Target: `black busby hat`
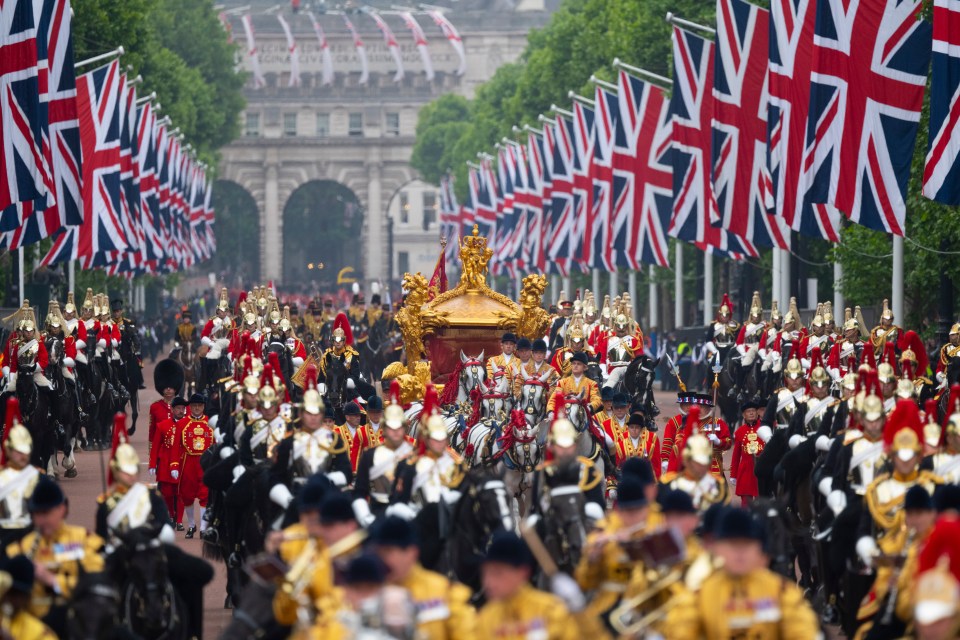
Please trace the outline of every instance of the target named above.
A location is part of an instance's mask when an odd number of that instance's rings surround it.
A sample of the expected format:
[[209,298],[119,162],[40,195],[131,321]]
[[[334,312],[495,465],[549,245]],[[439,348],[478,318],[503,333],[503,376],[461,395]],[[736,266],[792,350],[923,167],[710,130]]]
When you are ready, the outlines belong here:
[[326,496],[335,488],[332,482],[322,473],[318,473],[309,477],[307,481],[301,489],[297,497],[297,507],[300,512],[307,511],[320,510]]
[[0,565],[0,572],[5,572],[11,577],[11,589],[22,594],[29,594],[32,592],[35,576],[35,568],[33,563],[26,555],[20,554],[5,559]]
[[545,353],[547,350],[546,342],[542,339],[538,339],[532,342],[532,351],[537,353],[541,352]]
[[[615,395],[614,389],[611,387],[601,387],[600,392],[601,399],[604,401],[612,401]],[[574,355],[580,355],[579,353]]]
[[588,360],[587,355],[581,351],[582,352],[577,352],[572,355],[571,359],[571,363],[576,362],[583,363],[581,364],[588,365]]
[[512,343],[517,344],[517,338],[515,334],[511,332],[505,332],[501,338],[501,343]]
[[534,567],[534,559],[525,542],[513,532],[501,531],[493,535],[484,558],[484,562],[493,562],[505,564],[516,567]]
[[31,513],[40,512],[45,512],[55,508],[65,503],[66,498],[64,493],[56,481],[45,475],[41,475],[36,483],[33,493],[28,501],[28,509]]
[[181,396],[176,396],[172,402],[172,407],[184,406],[185,408],[189,404],[186,399]]
[[721,516],[713,533],[716,540],[752,540],[764,543],[766,536],[763,525],[747,510],[734,508],[728,508]]
[[351,559],[346,568],[343,578],[346,585],[353,585],[370,584],[379,585],[385,582],[387,574],[387,569],[381,559],[376,555],[368,553],[364,553]]
[[417,544],[417,535],[412,523],[397,516],[388,516],[374,525],[370,534],[370,539],[373,544],[381,546],[387,546],[403,548],[408,548]]
[[934,495],[934,499],[936,510],[940,513],[951,510],[960,511],[960,485],[954,484],[945,484],[937,487]]
[[516,346],[517,350],[532,349],[531,341],[528,338],[522,337],[517,340]]
[[714,503],[704,512],[701,520],[700,531],[701,535],[713,535],[722,516],[726,510],[732,508],[720,503]]
[[184,384],[184,371],[180,363],[171,358],[167,358],[157,363],[154,369],[154,382],[156,391],[162,395],[165,388],[172,388],[176,393],[180,393]]
[[111,301],[111,310],[114,311],[122,310],[124,306],[124,303],[122,299],[115,299]]
[[336,415],[335,410],[331,404],[327,403],[324,407],[324,418],[334,420],[336,419]]
[[630,399],[628,395],[624,393],[617,393],[613,395],[612,401],[614,407],[627,407],[630,403]]
[[384,407],[382,398],[377,395],[372,395],[366,400],[367,410],[370,411],[383,411]]
[[630,415],[627,422],[628,426],[631,425],[646,426],[646,417],[642,413],[636,412]]
[[354,402],[351,401],[344,406],[343,411],[343,415],[360,415],[361,413],[360,407]]
[[929,492],[922,485],[913,485],[907,491],[904,497],[904,503],[903,508],[905,511],[914,510],[934,510],[934,505],[933,500]]
[[370,300],[370,304],[373,305],[380,305],[381,303],[381,298],[380,294],[372,294]]
[[754,397],[755,398],[749,398],[745,400],[741,403],[740,407],[741,413],[749,409],[759,409],[762,407],[761,403],[759,399]]
[[188,400],[188,404],[192,405],[195,404],[201,404],[206,405],[206,399],[202,394],[198,393],[193,393]]
[[689,494],[679,489],[675,489],[667,492],[660,500],[661,512],[666,513],[696,513],[697,511]]
[[341,492],[335,492],[325,497],[320,507],[320,522],[325,525],[355,521],[355,516],[350,498],[345,494]]
[[638,509],[647,505],[647,501],[645,493],[645,485],[637,476],[630,474],[626,474],[622,478],[617,486],[617,507],[620,509]]
[[652,466],[649,460],[645,458],[635,456],[627,458],[624,462],[621,469],[621,479],[631,476],[636,478],[646,485],[655,484],[656,480]]

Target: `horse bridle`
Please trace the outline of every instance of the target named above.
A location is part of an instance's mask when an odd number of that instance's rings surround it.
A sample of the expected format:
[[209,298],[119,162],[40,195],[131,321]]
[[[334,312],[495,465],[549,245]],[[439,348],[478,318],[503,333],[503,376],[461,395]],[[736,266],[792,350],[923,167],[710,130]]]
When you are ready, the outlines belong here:
[[471,490],[474,496],[473,511],[477,521],[482,525],[482,535],[479,539],[484,541],[489,539],[493,532],[486,519],[480,517],[480,508],[481,504],[478,498],[481,493],[488,491],[493,491],[497,498],[497,503],[499,507],[501,523],[505,531],[511,531],[513,527],[511,512],[506,502],[506,487],[504,481],[497,479],[485,481],[482,486],[478,488],[478,485],[474,484]]
[[483,363],[475,359],[469,359],[463,362],[459,381],[461,389],[468,391],[467,383],[471,382],[475,383],[473,388],[483,388],[483,378],[475,372],[478,368],[484,372]]

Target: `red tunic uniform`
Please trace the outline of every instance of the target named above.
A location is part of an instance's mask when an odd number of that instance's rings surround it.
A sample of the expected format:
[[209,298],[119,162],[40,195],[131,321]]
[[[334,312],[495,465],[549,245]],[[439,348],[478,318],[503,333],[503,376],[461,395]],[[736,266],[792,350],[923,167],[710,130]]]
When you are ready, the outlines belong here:
[[757,429],[761,424],[758,419],[753,425],[745,424],[738,428],[733,439],[733,449],[730,470],[730,477],[736,481],[736,496],[758,497],[758,486],[754,471],[755,458],[763,451],[764,441],[757,436]]
[[360,457],[364,450],[380,443],[380,438],[374,436],[373,431],[368,424],[362,424],[357,428],[356,433],[352,435],[347,424],[335,426],[334,430],[342,437],[348,448],[353,472],[356,474]]
[[[720,443],[713,443],[713,455],[710,472],[717,477],[724,477],[722,456],[724,451],[729,450],[733,443],[728,425],[721,419],[714,420],[709,417],[700,419],[698,431],[708,438],[710,434],[714,434]],[[667,471],[678,472],[682,466],[682,454],[685,443],[686,433],[679,426],[683,417],[678,415],[671,419],[664,434],[665,442],[669,434],[673,436],[673,440],[668,459]]]
[[[17,372],[18,368],[18,358],[19,350],[24,344],[21,339],[15,340],[11,339],[9,346],[9,365],[11,373]],[[49,356],[43,340],[37,339],[38,349],[36,359],[37,371],[41,372],[45,371],[49,364]]]
[[214,443],[214,435],[206,416],[195,418],[188,416],[180,420],[176,426],[179,444],[182,446],[179,483],[179,496],[185,506],[191,505],[198,499],[201,507],[206,507],[207,499],[207,489],[202,480],[203,471],[200,465],[200,456]]
[[155,434],[157,425],[167,420],[173,420],[172,406],[162,399],[151,404],[149,412],[148,440],[151,451],[155,440]]
[[178,478],[174,478],[172,472],[180,473],[180,462],[182,458],[182,448],[181,443],[177,436],[177,427],[172,417],[157,423],[151,444],[149,458],[149,468],[155,470],[159,491],[163,497],[171,516],[176,516],[175,522],[180,522],[182,519],[184,504],[177,499]]
[[643,427],[637,443],[634,443],[626,429],[619,431],[614,439],[616,459],[615,463],[619,469],[628,457],[641,457],[649,460],[656,478],[659,480],[661,473],[661,453],[659,439],[655,433]]

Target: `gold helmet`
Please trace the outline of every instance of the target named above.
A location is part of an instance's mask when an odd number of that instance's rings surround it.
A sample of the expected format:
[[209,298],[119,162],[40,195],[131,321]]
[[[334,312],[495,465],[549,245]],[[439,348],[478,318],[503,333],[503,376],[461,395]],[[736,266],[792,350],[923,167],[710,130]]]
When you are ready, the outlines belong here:
[[570,320],[566,335],[566,339],[573,343],[582,342],[585,338],[583,318],[578,314],[574,314]]
[[94,294],[92,288],[87,288],[84,300],[82,307],[85,310],[90,310],[96,313],[95,308],[95,303]]
[[818,347],[813,347],[811,357],[811,370],[809,378],[811,384],[817,386],[824,386],[829,384],[831,379],[823,364],[821,352]]
[[718,316],[732,314],[732,304],[728,294],[724,292],[717,314]]
[[45,319],[45,326],[52,328],[62,328],[66,330],[66,325],[60,310],[59,303],[55,300],[51,300],[48,305],[48,312]]
[[692,461],[702,465],[707,465],[711,464],[713,457],[713,446],[706,436],[698,433],[687,438],[684,445],[683,456],[684,462]]
[[278,301],[275,298],[271,297],[270,300],[269,322],[271,325],[275,324],[279,324],[283,317],[279,307]]
[[817,327],[821,327],[824,325],[823,308],[823,303],[818,303],[815,314],[811,322],[811,328]]
[[311,363],[306,369],[304,387],[305,389],[302,402],[304,411],[313,415],[318,415],[323,413],[325,408],[322,397],[317,388],[317,367]]
[[891,453],[895,454],[900,458],[905,461],[909,460],[919,454],[922,450],[921,442],[917,434],[912,428],[905,427],[900,429],[895,433],[891,449]]
[[64,313],[76,313],[77,309],[75,303],[74,295],[73,291],[69,291],[67,294],[66,302],[63,309]]
[[260,313],[265,315],[267,312],[270,304],[269,291],[266,286],[263,286],[256,290],[257,294],[255,298],[255,304]]
[[887,383],[896,381],[897,379],[896,373],[892,365],[886,362],[882,362],[877,369],[877,377],[881,383]]
[[825,325],[829,326],[834,324],[834,318],[831,301],[826,301],[823,305],[823,321]]
[[8,456],[14,451],[29,456],[32,452],[32,438],[29,431],[22,423],[18,399],[14,396],[10,396],[7,401],[6,424],[3,433],[3,445],[0,454],[0,466],[6,465]]
[[862,419],[870,421],[878,420],[885,415],[883,399],[874,393],[869,393],[864,396],[860,407],[860,411]]
[[960,335],[960,323],[956,323],[954,324],[953,324],[949,332],[948,336],[956,335]]
[[775,322],[775,321],[783,319],[781,314],[778,308],[778,301],[773,300],[771,304],[771,309],[770,318],[771,322]]
[[855,330],[859,330],[859,326],[856,319],[854,318],[852,310],[848,306],[844,312],[844,318],[843,329],[844,331]]
[[253,358],[247,354],[243,359],[242,385],[244,393],[254,396],[258,394],[261,387],[261,383],[259,377],[253,372]]
[[783,374],[785,378],[790,378],[795,380],[804,378],[804,370],[801,361],[796,357],[795,353],[792,353],[784,369]]
[[29,301],[25,299],[24,301],[24,305],[21,309],[21,317],[17,327],[22,331],[36,331],[37,325],[34,309],[29,306]]
[[843,377],[841,381],[841,387],[843,390],[852,391],[856,390],[857,384],[858,376],[856,372],[851,370],[846,373]]
[[438,414],[432,414],[427,420],[426,425],[426,434],[429,439],[438,440],[446,440],[448,436],[446,425],[442,416]]
[[882,307],[881,320],[888,320],[892,321],[894,319],[894,315],[889,305],[889,299],[883,299]]
[[568,447],[573,446],[576,442],[578,433],[571,421],[564,417],[553,420],[550,430],[550,443],[562,447]]
[[583,307],[583,312],[585,316],[596,317],[597,315],[597,311],[595,299],[593,293],[587,290],[585,296]]
[[796,297],[791,297],[788,306],[788,310],[783,319],[783,324],[786,325],[792,323],[798,327],[799,327],[801,317],[798,309]]
[[405,428],[407,423],[406,416],[401,401],[401,384],[398,378],[392,378],[390,385],[389,402],[384,410],[383,419],[385,427],[392,429],[398,429]]
[[762,318],[763,309],[759,291],[754,291],[753,294],[749,315],[752,317],[756,317],[758,320]]
[[282,317],[279,323],[280,329],[284,332],[290,331],[292,327],[290,316],[290,309],[289,305],[285,305],[282,313]]
[[955,618],[960,607],[960,584],[958,580],[950,570],[950,555],[943,554],[933,568],[926,570],[917,577],[914,588],[914,607],[913,611],[915,622],[926,626]]
[[261,387],[258,392],[258,402],[261,407],[265,409],[269,409],[280,403],[280,398],[274,382],[273,367],[269,364],[264,364],[261,376]]
[[217,309],[229,311],[230,307],[229,300],[229,293],[227,287],[222,287],[220,291],[219,300],[217,305]]
[[605,295],[603,305],[601,311],[601,317],[605,324],[609,324],[611,317],[611,313],[610,298],[609,294]]
[[121,473],[135,475],[139,472],[140,460],[134,447],[130,445],[126,425],[126,418],[124,414],[118,413],[114,419],[114,425],[112,451],[109,465],[111,470],[108,479],[109,484],[113,484],[113,473]]

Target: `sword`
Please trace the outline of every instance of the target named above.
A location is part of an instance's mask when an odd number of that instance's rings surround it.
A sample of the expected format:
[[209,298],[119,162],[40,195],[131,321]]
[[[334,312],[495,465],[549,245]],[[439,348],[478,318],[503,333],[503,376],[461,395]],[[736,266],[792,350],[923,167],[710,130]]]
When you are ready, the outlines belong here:
[[714,380],[712,385],[713,393],[713,399],[714,411],[716,411],[717,405],[717,400],[719,384],[719,375],[722,370],[722,366],[720,362],[719,351],[717,351],[714,358],[714,362],[712,369],[714,376]]
[[681,378],[679,370],[677,366],[672,359],[669,354],[670,353],[665,353],[668,363],[668,367],[672,375],[675,376],[678,382],[679,390],[682,392],[686,392],[686,388],[684,383]]

